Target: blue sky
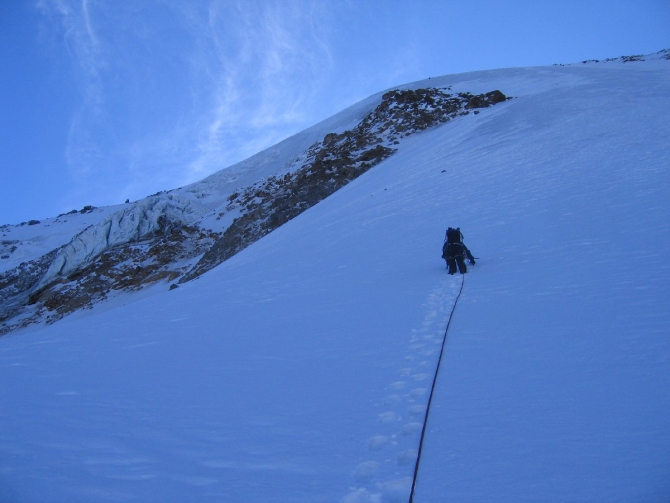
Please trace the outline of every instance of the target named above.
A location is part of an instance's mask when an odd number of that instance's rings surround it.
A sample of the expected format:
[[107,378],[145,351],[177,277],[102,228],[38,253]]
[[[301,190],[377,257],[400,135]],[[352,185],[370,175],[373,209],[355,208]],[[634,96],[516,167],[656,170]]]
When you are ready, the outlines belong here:
[[655,52],[670,47],[670,3],[666,0],[592,1],[378,0],[136,0],[0,0],[0,223],[18,223],[31,219],[42,219],[90,204],[97,206],[120,203],[199,180],[297,132],[380,90],[432,76],[503,67],[543,65]]

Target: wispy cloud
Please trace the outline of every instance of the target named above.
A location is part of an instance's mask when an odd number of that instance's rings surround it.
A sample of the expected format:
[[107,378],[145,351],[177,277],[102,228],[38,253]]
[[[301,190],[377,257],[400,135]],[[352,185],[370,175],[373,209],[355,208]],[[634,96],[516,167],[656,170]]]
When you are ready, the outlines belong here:
[[211,109],[204,116],[205,123],[199,138],[200,155],[190,164],[195,175],[207,170],[212,154],[220,153],[224,159],[229,153],[248,155],[282,138],[309,119],[307,112],[311,101],[321,91],[332,65],[326,37],[328,13],[321,1],[278,1],[212,2],[207,12],[207,30],[200,38],[200,55],[205,54],[207,59],[197,58],[194,65],[196,70],[213,88]]
[[90,16],[90,0],[39,0],[36,4],[37,9],[47,18],[49,27],[56,31],[60,31],[66,47],[72,58],[79,68],[81,77],[88,80],[99,76],[99,71],[104,65],[101,55],[101,44],[95,32]]
[[81,98],[78,108],[73,111],[66,155],[69,168],[81,191],[105,190],[108,195],[118,189],[119,197],[140,197],[160,183],[166,188],[191,182],[244,158],[309,125],[314,119],[309,112],[333,69],[329,45],[329,1],[314,0],[204,0],[182,4],[153,0],[139,4],[101,0],[39,0],[37,5],[45,20],[52,26],[71,61]]
[[104,113],[103,71],[108,65],[105,58],[104,49],[95,31],[91,18],[89,0],[40,0],[36,6],[44,16],[51,31],[57,33],[56,37],[61,39],[69,57],[81,97],[81,101],[76,110],[73,111],[65,154],[70,169],[79,177],[91,173],[92,161],[101,158],[103,151],[88,127],[91,117],[98,117]]

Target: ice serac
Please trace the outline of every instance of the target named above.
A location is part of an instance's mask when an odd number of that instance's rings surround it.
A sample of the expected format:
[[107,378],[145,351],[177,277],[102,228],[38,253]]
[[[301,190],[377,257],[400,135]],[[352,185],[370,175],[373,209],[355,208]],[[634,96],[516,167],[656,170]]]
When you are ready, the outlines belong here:
[[202,216],[194,207],[189,199],[173,195],[159,195],[142,200],[132,206],[110,215],[97,224],[89,227],[77,235],[61,250],[35,288],[41,289],[59,277],[66,276],[92,261],[105,250],[118,245],[140,240],[153,234],[161,232],[168,233],[172,226],[192,223]]

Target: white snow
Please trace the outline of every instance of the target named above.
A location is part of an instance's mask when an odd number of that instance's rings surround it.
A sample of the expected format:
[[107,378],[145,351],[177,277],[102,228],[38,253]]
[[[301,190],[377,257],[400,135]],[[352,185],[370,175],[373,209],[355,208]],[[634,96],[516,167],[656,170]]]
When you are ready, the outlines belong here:
[[59,275],[65,276],[90,262],[103,251],[114,246],[140,240],[160,230],[160,222],[161,216],[167,218],[171,225],[180,224],[189,224],[203,216],[204,212],[195,206],[189,199],[173,195],[166,195],[147,198],[117,211],[102,219],[99,223],[90,226],[79,233],[61,250],[35,288],[39,288],[47,284]]
[[663,501],[670,500],[670,211],[670,61],[655,59],[646,62],[593,64],[504,70],[444,77],[410,85],[416,87],[453,85],[455,91],[483,92],[498,89],[515,99],[403,140],[399,152],[330,197],[197,280],[127,305],[68,318],[50,327],[21,330],[0,340],[0,501],[43,502],[310,502],[382,503],[407,501],[423,416],[445,326],[462,278],[448,276],[439,255],[446,226],[459,225],[479,263],[468,272],[448,337],[427,430],[414,502]]
[[[101,219],[119,210],[123,205],[98,208],[88,213],[72,213],[44,220],[35,225],[6,225],[0,226],[0,250],[0,273],[16,267],[21,263],[37,259],[55,249],[68,243],[73,236],[81,232],[89,226],[97,224]],[[12,245],[18,247],[11,253],[6,252]]]

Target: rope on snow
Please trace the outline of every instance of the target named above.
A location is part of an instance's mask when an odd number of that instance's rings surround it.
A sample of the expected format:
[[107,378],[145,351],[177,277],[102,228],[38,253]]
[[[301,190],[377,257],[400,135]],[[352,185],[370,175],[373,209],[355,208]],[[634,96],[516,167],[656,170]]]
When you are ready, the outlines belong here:
[[436,369],[433,380],[427,406],[422,429],[418,451],[414,471],[412,484],[409,499],[409,503],[413,503],[414,494],[419,468],[428,419],[431,405],[437,380],[446,343],[448,331],[457,305],[464,287],[464,275],[462,275],[462,281],[460,289],[451,311],[444,335]]

